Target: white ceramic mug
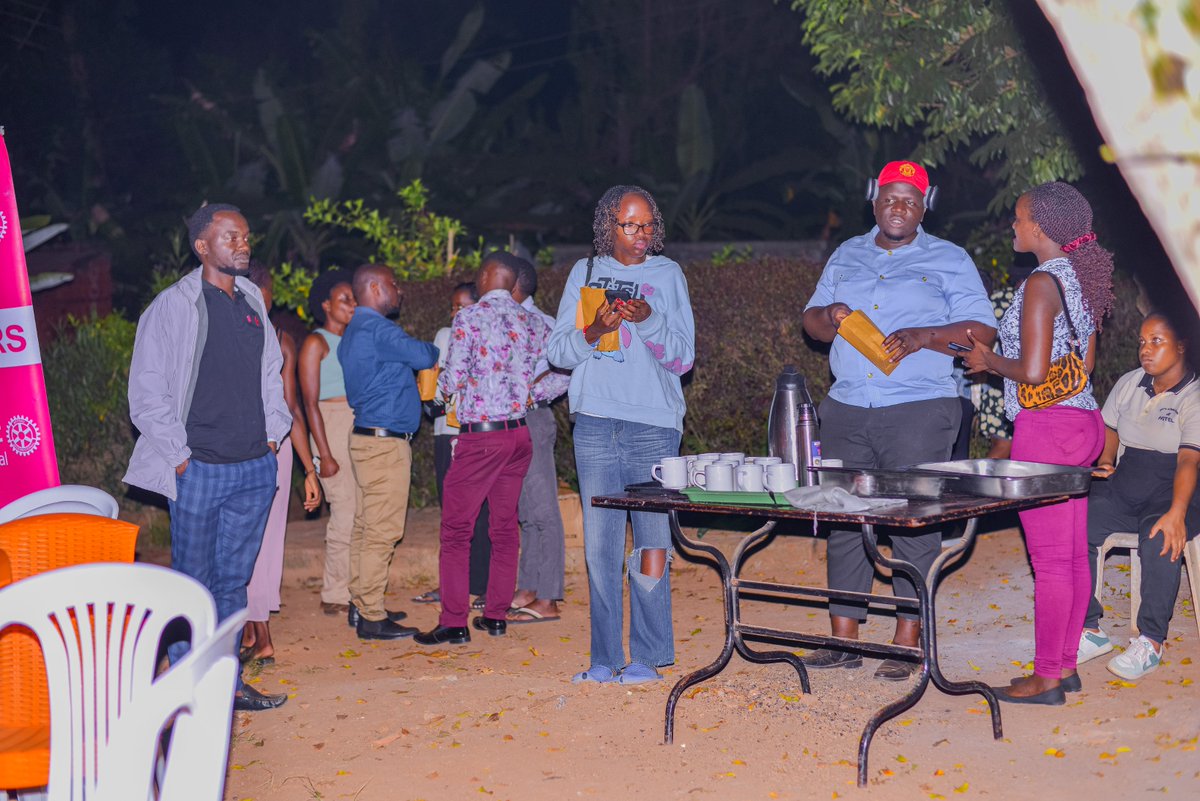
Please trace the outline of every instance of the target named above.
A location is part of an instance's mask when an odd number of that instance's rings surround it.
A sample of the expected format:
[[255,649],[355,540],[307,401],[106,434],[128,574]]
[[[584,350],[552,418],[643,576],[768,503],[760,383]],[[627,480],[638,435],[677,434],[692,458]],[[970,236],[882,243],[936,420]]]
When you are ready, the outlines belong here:
[[720,454],[718,461],[732,462],[739,464],[746,462],[745,454],[741,452],[725,452]]
[[664,487],[670,489],[682,489],[688,485],[688,460],[684,457],[668,457],[663,459],[661,463],[654,465],[651,470],[651,478],[659,483]]
[[779,464],[783,462],[782,458],[777,456],[754,456],[752,457],[748,457],[746,461],[756,463],[764,466],[764,469],[771,464]]
[[703,456],[697,456],[689,462],[688,469],[688,478],[689,484],[699,487],[698,476],[702,475],[704,469],[707,465],[716,463],[716,459]]
[[798,484],[794,466],[788,463],[782,463],[768,465],[765,471],[764,484],[767,489],[773,492],[783,492],[795,488]]
[[734,465],[729,463],[713,462],[706,465],[701,472],[696,475],[696,484],[703,489],[710,491],[731,491],[735,490]]
[[739,466],[736,470],[736,478],[738,487],[741,491],[754,492],[760,492],[764,491],[764,470],[762,464],[752,463],[748,463]]

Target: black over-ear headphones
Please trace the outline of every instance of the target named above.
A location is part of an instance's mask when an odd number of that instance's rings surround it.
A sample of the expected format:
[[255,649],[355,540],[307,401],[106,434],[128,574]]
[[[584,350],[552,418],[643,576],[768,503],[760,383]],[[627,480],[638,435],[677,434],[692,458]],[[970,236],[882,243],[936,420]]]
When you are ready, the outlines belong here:
[[[938,187],[931,184],[924,193],[924,204],[927,211],[933,211],[937,202],[938,196]],[[867,182],[865,197],[868,202],[873,202],[878,198],[879,190],[879,186],[877,178],[869,178]]]

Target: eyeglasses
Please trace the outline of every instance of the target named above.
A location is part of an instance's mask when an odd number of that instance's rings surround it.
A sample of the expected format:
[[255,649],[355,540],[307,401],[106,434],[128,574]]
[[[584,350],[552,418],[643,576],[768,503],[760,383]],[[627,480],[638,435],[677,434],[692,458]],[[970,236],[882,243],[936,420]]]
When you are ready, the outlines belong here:
[[655,226],[654,222],[639,224],[631,222],[616,223],[616,226],[622,230],[625,235],[630,236],[642,231],[648,234],[653,234],[655,230]]

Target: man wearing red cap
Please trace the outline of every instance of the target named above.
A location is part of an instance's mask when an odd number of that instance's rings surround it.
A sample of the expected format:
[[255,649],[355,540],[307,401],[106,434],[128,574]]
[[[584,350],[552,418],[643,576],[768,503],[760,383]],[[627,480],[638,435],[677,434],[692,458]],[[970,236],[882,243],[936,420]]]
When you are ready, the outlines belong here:
[[[925,169],[909,160],[888,163],[879,175],[873,205],[876,226],[869,233],[847,240],[833,253],[803,314],[804,329],[815,339],[832,343],[829,362],[836,381],[820,407],[822,457],[840,458],[846,467],[895,468],[950,458],[962,413],[952,372],[955,353],[949,343],[968,344],[966,329],[986,332],[980,341],[989,345],[994,336],[995,317],[974,264],[964,249],[924,232],[920,224],[934,192]],[[828,541],[828,585],[835,589],[870,593],[874,571],[861,542],[861,531],[832,531]],[[862,310],[885,334],[884,346],[896,368],[888,376],[837,333],[842,321],[855,310]],[[892,537],[892,554],[926,574],[940,548],[941,532]],[[867,606],[837,601],[829,604],[833,636],[856,640]],[[809,668],[859,668],[863,662],[858,653],[821,649],[802,659]],[[918,646],[919,622],[913,610],[899,609],[893,643]],[[876,678],[901,681],[915,673],[918,663],[887,659],[877,669]],[[893,576],[893,592],[900,597],[916,597],[915,588],[904,576]]]

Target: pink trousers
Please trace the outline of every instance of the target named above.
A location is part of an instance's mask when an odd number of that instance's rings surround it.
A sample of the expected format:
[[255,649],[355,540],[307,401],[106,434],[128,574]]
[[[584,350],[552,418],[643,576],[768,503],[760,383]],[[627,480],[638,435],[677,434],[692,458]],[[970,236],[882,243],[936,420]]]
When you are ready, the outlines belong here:
[[[1060,503],[1019,512],[1034,573],[1035,607],[1035,675],[1058,679],[1063,671],[1075,670],[1079,640],[1092,591],[1091,575],[1087,555],[1087,496],[1082,496]],[[1073,466],[1091,465],[1101,452],[1105,439],[1103,419],[1099,411],[1056,406],[1041,410],[1023,410],[1016,416],[1011,459],[1015,460]]]
[[252,577],[247,589],[248,620],[252,622],[267,622],[271,612],[279,611],[284,543],[291,490],[293,451],[290,439],[286,439],[279,447],[277,455],[278,467],[276,492],[265,528],[262,544],[256,560]]

